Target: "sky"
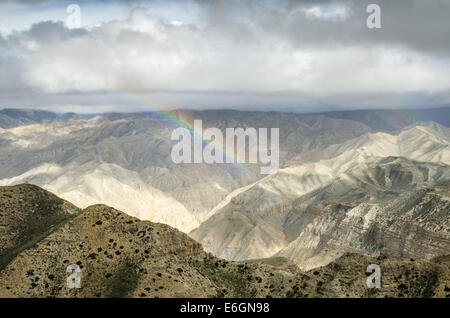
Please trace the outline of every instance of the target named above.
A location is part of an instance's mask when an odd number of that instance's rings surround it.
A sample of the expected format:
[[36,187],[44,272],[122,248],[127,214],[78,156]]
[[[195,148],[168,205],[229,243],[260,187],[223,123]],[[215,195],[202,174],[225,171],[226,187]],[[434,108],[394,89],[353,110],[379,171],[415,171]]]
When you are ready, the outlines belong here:
[[[303,112],[376,108],[425,108],[450,106],[450,0],[329,0],[290,1],[286,0],[213,0],[97,1],[7,0],[0,3],[0,108],[35,108],[66,112],[94,113],[106,111],[142,111],[187,108],[203,109],[222,108]],[[375,2],[380,8],[381,28],[367,28],[367,6]],[[69,6],[75,4],[80,8],[80,25],[74,24]]]

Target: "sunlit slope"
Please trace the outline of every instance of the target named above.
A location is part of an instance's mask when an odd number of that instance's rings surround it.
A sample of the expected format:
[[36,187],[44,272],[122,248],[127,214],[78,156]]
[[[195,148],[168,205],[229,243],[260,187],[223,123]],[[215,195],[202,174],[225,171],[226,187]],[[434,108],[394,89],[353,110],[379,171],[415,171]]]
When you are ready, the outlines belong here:
[[[389,202],[401,194],[413,192],[449,179],[450,173],[448,165],[450,161],[449,136],[447,128],[434,124],[426,124],[408,128],[396,135],[381,133],[367,134],[339,145],[333,145],[325,149],[322,155],[326,154],[328,158],[280,170],[277,174],[264,178],[243,191],[237,191],[235,196],[222,203],[215,213],[197,229],[191,232],[191,236],[201,242],[206,249],[221,257],[238,260],[269,257],[286,248],[326,207],[321,201],[332,200],[339,202],[346,202],[352,206],[364,203],[377,205]],[[302,198],[315,192],[321,193],[309,201],[310,207],[293,214],[295,207],[302,203]],[[328,256],[330,260],[341,254],[345,249],[330,249]],[[335,217],[329,216],[328,222],[335,222]],[[321,237],[313,237],[317,244]],[[287,251],[283,256],[289,256]]]

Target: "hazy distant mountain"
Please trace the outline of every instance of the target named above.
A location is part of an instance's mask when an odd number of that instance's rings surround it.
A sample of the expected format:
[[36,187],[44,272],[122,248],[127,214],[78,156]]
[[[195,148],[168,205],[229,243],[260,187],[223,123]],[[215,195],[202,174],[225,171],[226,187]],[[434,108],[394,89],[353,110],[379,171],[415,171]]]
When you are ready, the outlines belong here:
[[327,117],[351,120],[363,123],[369,126],[375,131],[388,131],[392,132],[400,130],[416,122],[435,122],[445,126],[450,127],[450,107],[445,108],[423,109],[408,109],[386,110],[366,110],[344,111],[336,111],[324,113]]
[[[325,267],[310,272],[301,272],[284,258],[276,258],[237,263],[218,259],[202,250],[202,246],[179,231],[166,225],[139,220],[104,205],[94,205],[80,212],[70,204],[35,186],[29,185],[21,185],[12,187],[0,187],[0,200],[2,229],[9,233],[14,227],[22,228],[21,240],[17,240],[17,236],[2,236],[3,243],[10,247],[6,255],[4,249],[0,251],[0,297],[447,297],[448,293],[450,257],[442,257],[428,261],[399,259],[382,255],[376,258],[369,258],[354,254],[347,254]],[[365,287],[367,265],[377,263],[383,268],[383,284],[381,289],[371,290]],[[81,271],[80,288],[68,289],[67,284],[69,264],[77,264]],[[30,217],[38,222],[34,225],[30,223]],[[53,222],[41,223],[51,217]],[[16,218],[17,214],[26,218]]]
[[9,108],[0,110],[0,128],[11,128],[19,126],[42,123],[47,123],[57,121],[66,121],[79,119],[84,118],[89,116],[83,116],[73,113],[58,114],[48,111],[38,110],[16,109]]

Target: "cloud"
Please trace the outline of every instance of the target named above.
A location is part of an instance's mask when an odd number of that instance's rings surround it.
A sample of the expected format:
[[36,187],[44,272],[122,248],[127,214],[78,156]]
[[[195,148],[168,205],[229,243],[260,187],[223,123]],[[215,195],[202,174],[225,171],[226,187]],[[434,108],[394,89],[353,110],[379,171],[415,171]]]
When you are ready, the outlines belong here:
[[[421,0],[378,1],[382,11],[382,29],[370,30],[365,26],[367,15],[365,1],[230,1],[197,1],[187,2],[172,1],[170,13],[160,14],[155,10],[138,8],[132,10],[128,19],[109,21],[89,28],[67,29],[62,22],[40,22],[23,31],[17,31],[0,38],[0,92],[28,92],[22,95],[81,94],[91,95],[100,92],[127,92],[137,94],[174,94],[179,102],[180,96],[206,94],[202,101],[212,101],[211,93],[234,97],[224,99],[234,105],[239,96],[250,102],[264,104],[264,95],[277,104],[292,104],[295,97],[312,104],[332,104],[333,100],[350,101],[352,94],[362,101],[365,95],[369,101],[374,96],[410,96],[413,92],[433,97],[433,101],[442,100],[439,96],[447,96],[450,89],[450,43],[448,39],[450,8],[448,2],[432,0],[425,6]],[[195,17],[184,18],[185,6],[195,8]],[[388,102],[404,100],[396,98],[385,98]]]

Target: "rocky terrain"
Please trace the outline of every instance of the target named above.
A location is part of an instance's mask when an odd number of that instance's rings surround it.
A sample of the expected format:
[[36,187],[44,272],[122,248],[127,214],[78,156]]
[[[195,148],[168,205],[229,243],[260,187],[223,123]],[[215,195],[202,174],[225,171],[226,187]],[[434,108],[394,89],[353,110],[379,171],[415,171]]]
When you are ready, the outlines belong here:
[[43,238],[63,222],[68,220],[81,211],[75,206],[36,186],[28,185],[2,188],[0,192],[0,268],[3,269],[9,261],[22,251],[31,246]]
[[[0,203],[3,226],[10,228],[29,223],[25,217],[33,216],[36,221],[32,234],[25,232],[2,236],[0,280],[0,297],[7,297],[449,297],[449,272],[450,258],[446,256],[427,261],[399,258],[383,255],[376,257],[366,257],[356,254],[345,254],[327,266],[304,272],[285,258],[280,257],[242,262],[232,262],[220,259],[204,251],[200,245],[181,232],[167,225],[143,221],[104,205],[95,205],[80,211],[72,205],[33,185],[19,185],[11,187],[0,187]],[[366,267],[373,262],[382,268],[382,288],[369,290],[366,285]],[[81,288],[67,288],[66,279],[71,274],[66,271],[69,264],[77,264],[81,270]]]
[[[308,269],[327,264],[345,252],[351,251],[373,256],[383,253],[395,256],[422,259],[429,259],[436,256],[450,254],[449,215],[450,208],[449,183],[442,187],[424,188],[409,194],[403,194],[388,203],[378,204],[369,203],[349,204],[339,200],[334,202],[318,200],[321,213],[299,232],[298,236],[277,254],[287,256],[296,262],[302,269]],[[301,212],[302,207],[297,206],[298,202],[294,204]]]
[[[162,113],[126,114],[112,113],[95,116],[82,116],[74,114],[55,114],[47,111],[6,109],[0,111],[0,185],[13,185],[27,182],[38,185],[83,208],[95,203],[107,204],[140,218],[168,224],[187,233],[196,228],[211,215],[213,210],[232,193],[252,184],[262,178],[257,167],[225,164],[174,164],[169,156],[173,143],[170,139],[172,130],[184,124],[192,125],[194,119],[202,119],[204,127],[216,127],[220,129],[240,127],[280,127],[280,163],[282,167],[292,166],[294,162],[324,158],[324,150],[333,145],[338,145],[370,132],[397,132],[419,120],[432,120],[446,124],[449,108],[424,111],[422,116],[417,116],[418,112],[394,111],[377,111],[377,116],[385,117],[383,121],[369,120],[374,117],[373,111],[312,114],[291,114],[272,112],[245,112],[228,110],[194,111],[181,110]],[[122,192],[127,195],[113,195],[111,191],[102,191],[111,187],[117,193]]]
[[[320,149],[335,142],[341,142],[370,130],[368,126],[355,122],[350,123],[342,119],[330,119],[321,115],[309,116],[278,114],[244,112],[228,111],[193,112],[188,111],[175,111],[169,115],[147,114],[105,114],[90,118],[78,118],[67,121],[44,121],[29,125],[0,129],[0,185],[10,185],[28,182],[38,185],[53,192],[83,208],[93,203],[104,203],[150,220],[164,222],[188,233],[209,216],[209,212],[232,191],[252,183],[261,177],[257,168],[230,164],[174,164],[170,156],[173,143],[170,139],[173,129],[183,124],[192,124],[194,119],[203,119],[204,127],[213,126],[223,130],[228,127],[278,127],[283,120],[283,128],[280,133],[281,146],[280,155],[281,164],[293,155],[313,149]],[[128,193],[114,199],[110,193],[98,191],[93,194],[91,184],[107,184],[118,191]],[[144,204],[139,211],[135,209],[137,201],[150,202],[165,201],[165,211]],[[76,186],[67,187],[68,183],[73,184],[67,175],[76,175]],[[167,217],[166,209],[178,215],[175,223],[172,216]]]
[[[187,234],[201,244],[205,250],[220,258],[238,261],[283,256],[305,271],[326,265],[347,252],[354,252],[373,257],[383,253],[395,256],[427,260],[449,253],[448,184],[450,177],[450,130],[447,126],[449,108],[413,112],[384,110],[322,113],[318,114],[289,114],[273,112],[244,112],[228,110],[194,111],[181,110],[162,113],[112,113],[89,116],[9,109],[0,111],[0,185],[7,186],[27,183],[40,186],[83,210],[95,204],[105,204],[139,219],[167,224]],[[260,175],[258,165],[230,164],[174,164],[170,156],[174,142],[170,140],[172,130],[181,125],[191,125],[194,119],[201,119],[204,127],[217,127],[223,131],[229,127],[280,127],[280,170],[271,176]]]
[[449,253],[449,192],[450,168],[449,129],[432,123],[409,128],[396,135],[383,133],[367,134],[338,145],[333,145],[316,154],[323,159],[292,165],[258,181],[249,187],[236,191],[216,207],[211,217],[189,234],[202,243],[206,249],[219,257],[234,260],[268,257],[279,254],[290,258],[304,269],[308,269],[327,264],[347,251],[355,251],[369,256],[381,252],[399,256],[404,255],[421,258],[428,258]]

